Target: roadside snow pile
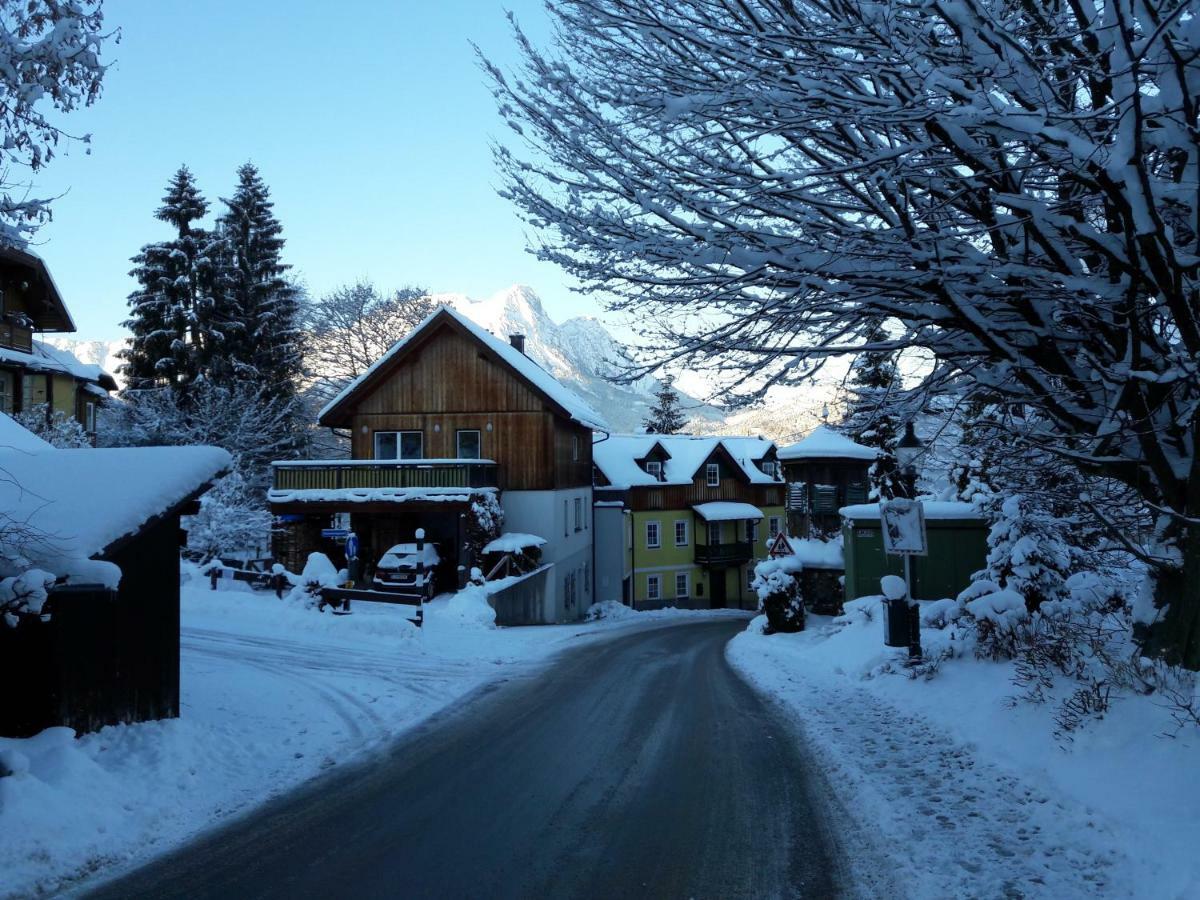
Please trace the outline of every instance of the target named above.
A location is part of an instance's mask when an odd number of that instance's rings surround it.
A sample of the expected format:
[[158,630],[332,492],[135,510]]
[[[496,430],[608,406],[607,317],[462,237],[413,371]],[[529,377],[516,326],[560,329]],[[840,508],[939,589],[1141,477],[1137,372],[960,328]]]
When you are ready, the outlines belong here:
[[434,630],[446,628],[495,629],[496,610],[488,603],[488,591],[486,586],[470,583],[465,588],[453,594],[441,595],[423,606],[424,628]]
[[[1121,647],[1129,613],[1094,576],[1069,579],[1069,597],[1032,614],[1007,591],[978,583],[958,598],[920,604],[926,664],[914,670],[903,666],[903,651],[883,647],[881,596],[848,602],[840,618],[811,617],[807,632],[766,637],[753,627],[728,645],[728,659],[757,687],[780,700],[827,763],[826,774],[863,830],[848,841],[869,840],[871,835],[911,835],[911,841],[878,840],[876,848],[917,896],[1136,897],[1200,897],[1200,860],[1193,852],[1200,840],[1200,781],[1194,774],[1200,746],[1200,723],[1187,721],[1187,703],[1200,710],[1194,679],[1171,675],[1154,664],[1125,663],[1134,673],[1100,664]],[[1096,695],[1097,678],[1113,679]]]
[[844,555],[842,538],[840,534],[836,538],[829,540],[824,540],[812,538],[804,539],[797,539],[789,538],[789,543],[794,552],[794,556],[805,566],[817,568],[825,568],[844,569]]

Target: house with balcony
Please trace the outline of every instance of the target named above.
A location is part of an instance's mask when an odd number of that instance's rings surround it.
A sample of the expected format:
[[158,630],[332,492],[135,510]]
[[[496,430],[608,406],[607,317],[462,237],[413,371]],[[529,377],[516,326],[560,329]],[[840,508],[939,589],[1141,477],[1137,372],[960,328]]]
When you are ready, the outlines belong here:
[[870,487],[869,470],[879,454],[877,449],[860,444],[822,424],[800,441],[782,448],[777,452],[788,488],[787,501],[788,534],[801,537],[826,537],[839,533],[841,526],[840,507],[867,503]]
[[762,438],[643,434],[599,436],[592,450],[595,467],[597,600],[618,600],[642,610],[668,606],[695,608],[755,608],[757,602],[749,587],[755,562],[767,555],[770,542],[785,526],[785,492],[774,443]]
[[522,336],[498,339],[450,307],[441,306],[337,396],[319,414],[319,424],[349,433],[350,459],[276,462],[268,501],[278,521],[274,556],[292,571],[300,571],[308,553],[319,549],[341,564],[334,525],[346,519],[359,541],[363,583],[370,580],[372,568],[392,545],[413,541],[418,528],[437,547],[440,563],[434,575],[439,591],[461,587],[473,566],[481,565],[480,524],[502,511],[504,531],[542,537],[541,562],[551,568],[535,609],[524,617],[531,622],[558,622],[580,618],[592,601],[592,435],[606,428],[603,417],[525,354]]
[[81,364],[72,354],[52,347],[34,338],[34,333],[70,333],[75,331],[75,325],[43,260],[35,254],[16,248],[0,248],[0,412],[12,414],[43,408],[48,418],[59,412],[80,422],[89,434],[95,435],[97,411],[117,385],[112,377],[96,366]]

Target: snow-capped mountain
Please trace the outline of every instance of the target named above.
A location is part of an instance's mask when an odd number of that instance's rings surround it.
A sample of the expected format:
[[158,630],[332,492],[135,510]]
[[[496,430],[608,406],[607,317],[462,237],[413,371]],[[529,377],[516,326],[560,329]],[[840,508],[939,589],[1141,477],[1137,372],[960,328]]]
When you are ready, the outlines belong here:
[[123,385],[123,380],[116,371],[122,362],[117,355],[124,347],[126,343],[124,338],[110,341],[96,340],[82,340],[62,335],[47,334],[39,336],[39,340],[53,348],[70,352],[82,363],[99,366],[106,372],[114,376],[118,383]]
[[[606,378],[617,373],[622,347],[599,320],[589,316],[574,317],[560,324],[550,317],[536,293],[525,285],[515,285],[486,299],[476,300],[461,294],[434,294],[435,301],[452,306],[495,335],[504,339],[513,334],[525,334],[525,352],[554,376],[577,392],[606,417],[610,425],[617,431],[635,431],[640,429],[659,383],[655,378],[644,378],[630,385],[615,385]],[[715,424],[724,420],[723,412],[683,394],[680,399],[688,417]]]

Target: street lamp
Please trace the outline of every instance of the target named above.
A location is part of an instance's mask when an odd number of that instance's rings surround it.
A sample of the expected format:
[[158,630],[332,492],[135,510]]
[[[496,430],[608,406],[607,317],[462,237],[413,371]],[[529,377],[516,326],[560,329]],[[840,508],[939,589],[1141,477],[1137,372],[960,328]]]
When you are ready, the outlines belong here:
[[925,445],[915,434],[913,421],[906,422],[905,433],[895,447],[895,457],[905,483],[907,497],[914,498],[916,494],[917,460],[924,453]]

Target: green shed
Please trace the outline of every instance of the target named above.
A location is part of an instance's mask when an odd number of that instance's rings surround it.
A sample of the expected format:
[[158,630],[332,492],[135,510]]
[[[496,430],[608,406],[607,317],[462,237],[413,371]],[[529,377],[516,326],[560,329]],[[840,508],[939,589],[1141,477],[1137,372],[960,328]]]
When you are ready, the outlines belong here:
[[[929,556],[912,558],[913,594],[917,599],[934,600],[955,596],[969,584],[972,575],[986,565],[988,524],[972,505],[957,502],[923,501],[929,551]],[[845,565],[845,598],[849,600],[879,594],[881,577],[888,574],[903,575],[903,558],[884,554],[879,504],[863,504],[841,508]]]

